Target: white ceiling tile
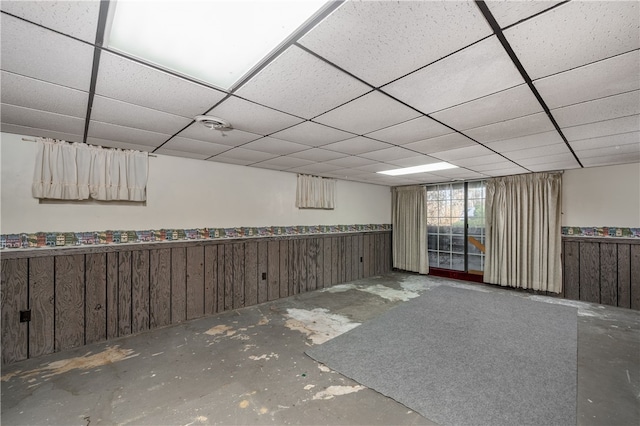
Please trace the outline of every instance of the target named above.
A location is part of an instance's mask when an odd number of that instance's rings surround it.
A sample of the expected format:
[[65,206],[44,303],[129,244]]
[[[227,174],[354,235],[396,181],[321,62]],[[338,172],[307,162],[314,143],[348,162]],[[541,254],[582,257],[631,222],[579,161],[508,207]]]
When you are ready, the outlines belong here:
[[[212,161],[231,162],[235,164],[247,165],[274,158],[279,155],[272,154],[241,148],[234,148],[230,150],[211,158]],[[233,161],[226,161],[231,160]]]
[[576,150],[575,152],[578,157],[581,161],[587,158],[603,157],[615,155],[628,155],[637,157],[640,152],[640,141],[631,144],[610,146],[592,149],[586,149]]
[[555,144],[512,151],[503,154],[508,158],[519,163],[523,160],[526,160],[531,158],[542,157],[551,155],[571,153],[565,142]]
[[572,1],[524,22],[505,30],[504,34],[529,75],[533,80],[636,49],[640,48],[640,28],[638,24],[639,5],[638,1]]
[[563,133],[568,141],[572,141],[590,138],[612,135],[620,133],[625,133],[640,130],[640,115],[634,115],[630,116],[624,117],[571,127],[566,127],[562,129]]
[[125,149],[149,152],[153,151],[155,147],[151,146],[143,145],[118,141],[115,141],[98,138],[91,137],[87,137],[87,143],[93,145],[104,147],[113,148]]
[[491,37],[385,86],[383,90],[391,95],[426,114],[428,114],[524,83],[522,77],[496,37]]
[[171,135],[158,133],[100,122],[91,120],[89,126],[88,137],[115,141],[125,143],[156,147],[160,145],[172,136]]
[[376,163],[376,161],[356,156],[348,156],[350,157],[345,157],[333,160],[329,160],[323,164],[328,164],[345,168],[354,168],[374,164]]
[[466,179],[464,180],[473,179],[479,179],[484,177],[484,174],[462,168],[458,168],[456,169],[451,169],[436,171],[432,173],[435,175],[440,176],[444,178],[451,179]]
[[516,167],[511,167],[503,169],[494,170],[488,171],[483,172],[483,174],[494,177],[501,176],[506,176],[526,173],[530,173],[529,172],[528,170],[521,167],[515,166]]
[[528,0],[526,1],[487,1],[486,3],[494,17],[502,29],[506,27],[550,8],[561,2],[562,1],[552,1]]
[[464,133],[474,139],[482,143],[503,140],[518,138],[524,136],[550,131],[555,128],[545,113],[538,113],[527,116],[466,130]]
[[560,135],[557,131],[553,130],[554,131],[540,133],[514,138],[496,141],[487,143],[487,146],[496,151],[502,153],[554,144],[563,142],[563,141]]
[[207,159],[209,156],[205,154],[201,154],[190,152],[180,151],[167,149],[163,147],[154,152],[156,154],[161,155],[165,155],[175,157],[181,157],[202,160]]
[[302,38],[300,43],[351,73],[375,86],[379,86],[415,70],[493,33],[480,11],[472,2],[396,2],[378,1],[374,2],[347,2]]
[[230,122],[234,128],[263,135],[267,135],[292,126],[299,123],[304,120],[299,118],[232,96],[222,102],[206,114],[222,118]]
[[354,137],[354,134],[309,121],[307,121],[273,134],[270,136],[280,139],[303,144],[314,147],[320,146]]
[[2,98],[3,103],[60,114],[81,118],[85,118],[88,104],[88,93],[83,91],[78,90],[3,71],[2,70],[0,79]]
[[446,135],[437,137],[403,145],[403,147],[426,154],[464,147],[476,145],[477,143],[459,133],[453,133]]
[[623,164],[634,163],[640,162],[640,152],[635,154],[618,154],[595,157],[581,158],[581,161],[585,167],[589,167],[602,166]]
[[555,163],[559,162],[564,161],[570,162],[575,157],[569,152],[565,152],[567,153],[561,154],[549,155],[523,159],[518,160],[517,163],[525,167],[530,168],[532,166],[550,163]]
[[494,153],[470,158],[452,160],[450,163],[454,164],[461,167],[466,167],[476,171],[475,166],[478,166],[490,164],[501,163],[505,161],[505,158],[497,154],[492,154]]
[[265,137],[246,144],[242,146],[243,148],[272,154],[285,155],[306,150],[308,146],[273,138],[269,137]]
[[497,160],[483,164],[478,164],[471,167],[473,170],[485,174],[487,174],[491,172],[518,169],[522,168],[517,164],[504,158],[503,159]]
[[2,14],[0,20],[0,37],[2,41],[0,46],[1,64],[3,70],[64,86],[88,92],[90,85],[94,48],[86,44],[7,15]]
[[487,148],[478,144],[476,144],[471,146],[449,150],[431,153],[430,155],[434,157],[443,161],[449,161],[469,158],[481,156],[494,154],[494,152]]
[[410,108],[377,91],[373,91],[361,97],[328,112],[314,119],[314,121],[361,135],[367,133],[389,126],[397,124],[408,120],[420,116],[421,114]]
[[317,161],[321,162],[344,157],[348,155],[340,153],[319,148],[312,148],[306,150],[290,154],[291,157],[294,157],[312,161]]
[[178,136],[192,139],[201,140],[207,142],[212,142],[224,145],[233,146],[238,146],[250,141],[251,141],[261,138],[261,136],[256,134],[250,133],[235,129],[233,130],[223,132],[210,129],[199,123],[194,122],[187,128],[181,132],[180,132]]
[[359,136],[357,137],[334,143],[323,146],[323,149],[325,149],[347,154],[356,155],[387,148],[389,148],[393,145],[360,136]]
[[159,148],[171,151],[183,152],[187,152],[207,158],[213,155],[217,155],[230,149],[230,146],[197,140],[180,137],[174,137]]
[[151,109],[120,101],[95,95],[93,102],[91,116],[92,120],[134,128],[167,134],[174,134],[182,129],[189,124],[192,120],[187,118]]
[[262,70],[248,82],[236,91],[236,95],[285,112],[309,119],[346,102],[369,91],[369,87],[356,79],[297,47],[293,45]]
[[523,84],[518,86],[493,94],[432,114],[432,117],[458,130],[464,130],[524,116],[543,111],[542,107],[527,84]]
[[453,178],[448,178],[431,173],[416,173],[418,174],[405,175],[405,177],[416,183],[440,183],[449,181]]
[[614,135],[579,140],[570,142],[570,144],[574,150],[581,150],[601,148],[608,147],[615,148],[615,146],[640,143],[640,132],[636,131],[637,132],[632,132]]
[[0,123],[0,131],[2,132],[28,136],[41,137],[49,138],[71,142],[83,142],[83,135],[77,135],[53,131],[44,129],[27,127],[5,123]]
[[223,163],[236,165],[243,166],[247,166],[255,162],[251,160],[246,160],[216,156],[205,160],[217,163]]
[[382,141],[398,145],[401,145],[451,133],[454,131],[430,118],[425,116],[422,116],[396,125],[391,126],[366,134],[366,136]]
[[354,168],[343,168],[338,170],[326,173],[327,176],[332,176],[338,178],[346,178],[348,179],[352,177],[359,176],[365,176],[371,173]]
[[389,148],[361,154],[360,156],[362,157],[385,162],[390,162],[394,160],[402,159],[407,158],[414,157],[419,154],[415,152],[402,147],[398,147],[394,146]]
[[263,168],[277,170],[286,170],[294,168],[308,165],[313,164],[313,162],[296,158],[285,156],[277,157],[273,159],[268,160],[257,163],[250,165],[253,167]]
[[602,121],[622,117],[640,114],[640,91],[634,91],[595,100],[556,109],[550,111],[561,128]]
[[442,161],[440,159],[434,158],[430,156],[424,155],[416,155],[414,156],[405,158],[397,159],[390,159],[386,162],[394,166],[401,167],[411,167],[421,165],[429,164]]
[[0,121],[3,123],[27,127],[50,130],[55,132],[84,135],[84,119],[27,108],[2,103],[0,110]]
[[331,172],[339,169],[342,167],[324,163],[315,163],[309,165],[293,168],[288,171],[292,172],[308,174],[319,174]]
[[551,109],[640,89],[640,51],[634,51],[628,53],[587,65],[535,81],[534,84],[550,109]]
[[527,166],[528,169],[533,172],[539,172],[552,171],[572,169],[581,168],[577,161],[573,158],[569,158],[563,160],[553,161]]
[[356,168],[364,172],[375,173],[382,171],[390,170],[396,168],[397,168],[397,166],[393,164],[389,163],[384,163],[380,162],[378,163],[362,166]]
[[0,7],[3,11],[55,30],[81,39],[90,43],[95,43],[98,20],[100,1],[1,1]]
[[204,113],[225,96],[223,92],[203,86],[108,52],[102,52],[96,85],[96,94],[138,105],[190,118]]

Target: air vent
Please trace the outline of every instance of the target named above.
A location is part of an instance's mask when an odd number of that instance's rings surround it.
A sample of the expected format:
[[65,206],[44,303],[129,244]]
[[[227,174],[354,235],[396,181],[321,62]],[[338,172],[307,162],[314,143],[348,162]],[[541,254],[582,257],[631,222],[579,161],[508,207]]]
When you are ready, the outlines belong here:
[[202,124],[209,129],[223,131],[228,131],[233,129],[232,125],[227,121],[223,119],[216,117],[203,115],[195,116],[195,121]]

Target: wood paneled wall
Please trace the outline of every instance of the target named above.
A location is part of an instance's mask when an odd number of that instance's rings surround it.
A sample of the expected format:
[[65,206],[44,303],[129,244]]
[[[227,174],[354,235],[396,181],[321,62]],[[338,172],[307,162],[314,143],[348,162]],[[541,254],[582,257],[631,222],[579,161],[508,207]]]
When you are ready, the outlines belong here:
[[564,298],[640,310],[640,241],[629,239],[573,237],[563,237],[562,263],[563,267],[563,291]]
[[[6,364],[46,354],[144,331],[229,310],[236,309],[391,271],[391,232],[348,234],[233,240],[203,240],[191,242],[98,247],[4,252],[1,264],[2,363]],[[31,310],[31,321],[20,323],[20,311]]]

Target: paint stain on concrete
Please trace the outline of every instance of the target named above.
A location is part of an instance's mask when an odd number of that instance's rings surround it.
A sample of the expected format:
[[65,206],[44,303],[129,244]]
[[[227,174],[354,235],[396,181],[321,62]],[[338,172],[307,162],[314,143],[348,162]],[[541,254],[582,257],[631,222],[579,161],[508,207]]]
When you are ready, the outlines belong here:
[[263,354],[259,356],[249,356],[249,359],[256,361],[263,360],[269,360],[273,358],[276,359],[278,359],[279,355],[275,353],[272,352],[271,354],[267,355],[268,354]]
[[245,409],[246,408],[249,406],[249,401],[247,400],[243,400],[238,404],[239,408]]
[[356,385],[354,386],[330,386],[326,388],[326,389],[315,394],[312,399],[315,400],[325,400],[332,399],[336,396],[340,396],[352,393],[358,392],[361,390],[365,389],[365,387],[360,385]]
[[345,292],[351,290],[356,289],[356,285],[354,284],[339,284],[341,285],[336,285],[331,287],[320,290],[320,292],[339,293]]
[[258,414],[263,415],[268,413],[268,409],[265,407],[261,407]]
[[311,340],[313,344],[321,344],[360,325],[360,323],[353,322],[348,318],[344,316],[330,313],[329,310],[322,308],[316,308],[312,310],[308,310],[293,308],[289,308],[286,315],[289,319],[285,322],[285,326],[291,330],[298,331],[304,334]]
[[266,316],[263,316],[257,324],[259,326],[261,326],[269,324],[270,321],[269,320]]
[[315,385],[311,384],[307,384],[309,385],[304,386],[304,390],[309,390],[315,387]]
[[322,364],[319,364],[318,367],[322,372],[332,372],[332,370],[326,366]]
[[2,382],[7,380],[13,376],[19,376],[23,378],[28,378],[45,373],[41,376],[46,379],[58,375],[74,370],[88,370],[121,361],[138,356],[140,354],[135,352],[131,349],[123,349],[116,345],[108,348],[101,352],[94,354],[87,353],[86,355],[52,362],[45,366],[33,370],[15,373],[11,375],[2,376]]
[[419,293],[409,290],[399,290],[379,284],[371,286],[366,286],[358,287],[357,290],[373,294],[390,301],[407,301],[414,298],[418,297]]
[[214,336],[219,335],[225,334],[229,335],[228,332],[233,332],[232,335],[236,333],[233,331],[232,327],[225,325],[219,325],[211,328],[205,332],[205,334]]

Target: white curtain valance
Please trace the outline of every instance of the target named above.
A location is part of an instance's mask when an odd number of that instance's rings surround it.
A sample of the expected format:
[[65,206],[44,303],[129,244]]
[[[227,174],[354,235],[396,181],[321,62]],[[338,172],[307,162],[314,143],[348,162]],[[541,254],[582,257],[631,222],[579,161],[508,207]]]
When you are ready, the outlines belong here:
[[296,207],[301,208],[326,209],[335,209],[336,180],[315,176],[299,174],[297,178]]
[[145,201],[148,175],[148,153],[130,150],[109,149],[80,143],[71,143],[42,138],[37,138],[38,147],[32,192],[34,198],[73,200],[91,199],[106,201],[118,200],[135,201]]
[[392,227],[393,267],[422,274],[429,274],[429,269],[427,247],[427,197],[426,186],[409,186],[407,187],[393,187],[392,192]]

